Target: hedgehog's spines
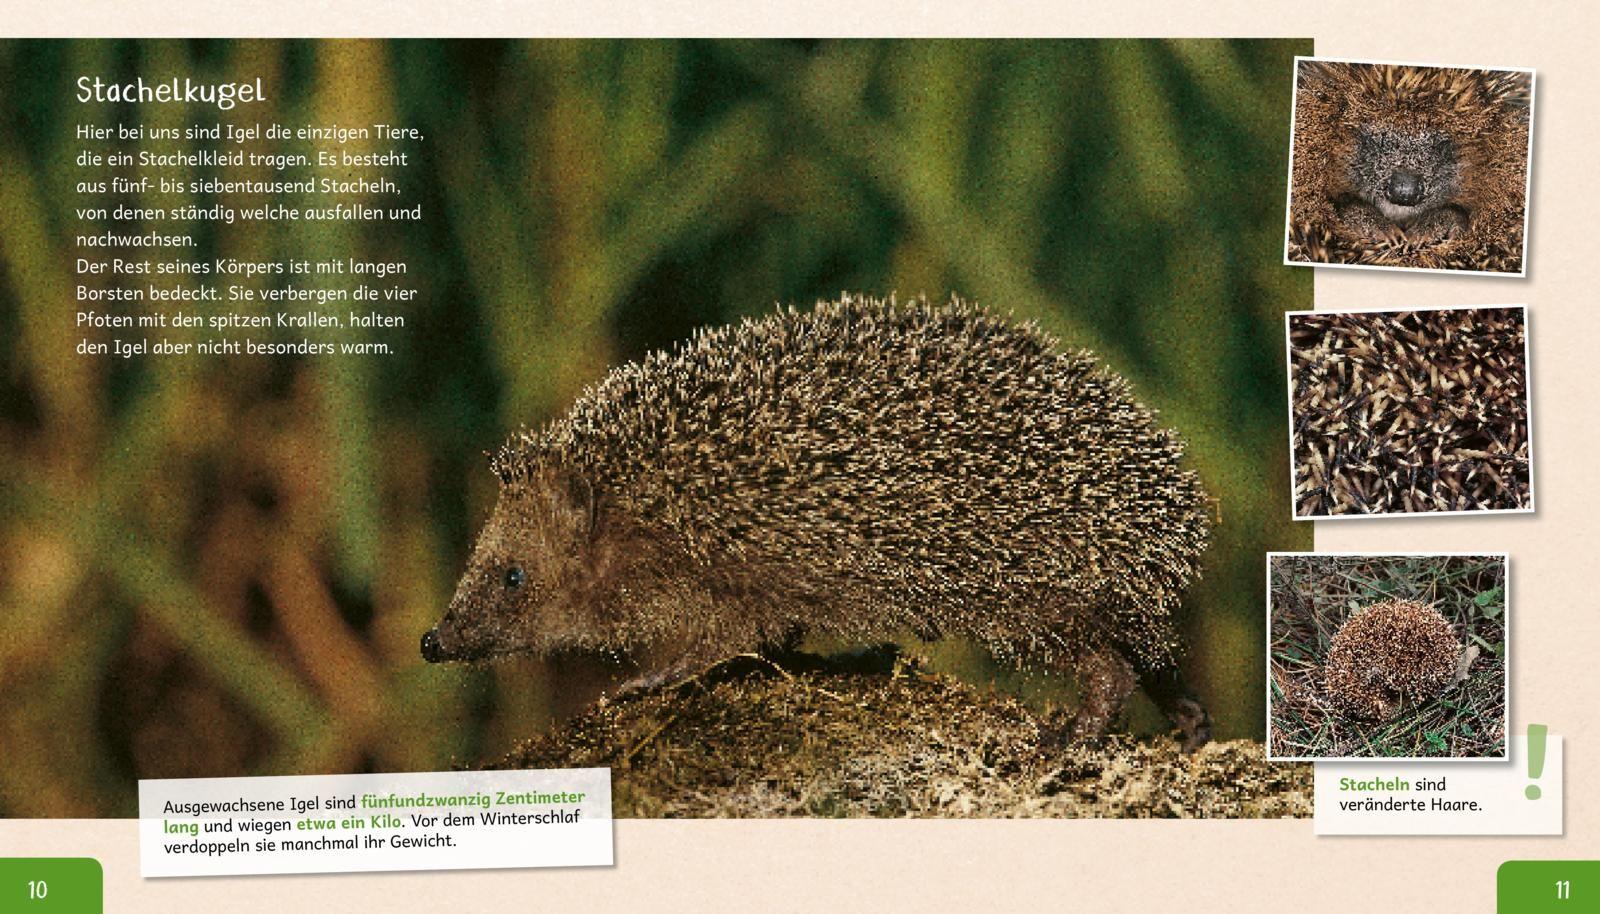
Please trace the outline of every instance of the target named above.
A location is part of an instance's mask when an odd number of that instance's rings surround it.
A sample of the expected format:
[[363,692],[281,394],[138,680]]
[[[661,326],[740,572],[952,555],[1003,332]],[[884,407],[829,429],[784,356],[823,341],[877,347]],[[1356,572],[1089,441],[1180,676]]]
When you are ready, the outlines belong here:
[[[1181,466],[1183,446],[1089,351],[1059,353],[1057,341],[1034,322],[1010,322],[955,296],[942,303],[847,295],[804,312],[780,307],[766,316],[695,332],[687,342],[617,369],[585,391],[563,418],[513,436],[491,462],[503,485],[527,484],[547,469],[576,473],[608,493],[608,503],[738,594],[746,586],[729,564],[760,570],[762,604],[792,603],[815,627],[849,636],[890,619],[973,636],[1002,656],[1062,657],[1115,642],[1135,654],[1142,669],[1171,663],[1177,644],[1169,615],[1198,568],[1208,538],[1209,510],[1197,476]],[[759,615],[777,610],[754,604],[738,611]]]
[[1434,607],[1412,600],[1394,599],[1363,607],[1348,618],[1332,637],[1323,673],[1324,688],[1332,702],[1352,718],[1390,720],[1406,705],[1425,702],[1440,694],[1454,675],[1461,648],[1453,627]]

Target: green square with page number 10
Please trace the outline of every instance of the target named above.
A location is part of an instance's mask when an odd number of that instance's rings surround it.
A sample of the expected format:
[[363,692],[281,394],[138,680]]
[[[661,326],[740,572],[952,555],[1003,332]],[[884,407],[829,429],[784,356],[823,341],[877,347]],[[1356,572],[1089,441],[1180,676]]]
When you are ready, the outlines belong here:
[[1508,861],[1502,864],[1497,873],[1497,914],[1589,914],[1600,910],[1600,860],[1581,861],[1541,860],[1537,861]]
[[101,914],[103,907],[103,872],[100,863],[92,858],[0,857],[0,911],[17,914]]

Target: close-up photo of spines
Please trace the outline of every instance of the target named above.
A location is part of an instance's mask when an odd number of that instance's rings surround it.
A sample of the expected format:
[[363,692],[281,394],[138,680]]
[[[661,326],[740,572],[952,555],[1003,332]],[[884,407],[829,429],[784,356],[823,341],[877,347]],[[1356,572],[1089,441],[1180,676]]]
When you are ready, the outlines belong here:
[[1532,510],[1534,504],[1525,308],[1519,306],[1338,313],[1293,313],[1286,317],[1295,518]]

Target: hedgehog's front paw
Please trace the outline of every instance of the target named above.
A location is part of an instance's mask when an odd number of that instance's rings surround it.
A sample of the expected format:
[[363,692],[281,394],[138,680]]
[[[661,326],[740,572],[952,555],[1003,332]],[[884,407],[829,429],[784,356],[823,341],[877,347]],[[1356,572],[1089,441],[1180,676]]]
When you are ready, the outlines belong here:
[[634,696],[677,684],[685,680],[698,671],[693,662],[685,660],[667,665],[667,666],[642,673],[620,684],[616,689],[616,697],[621,698]]
[[1467,232],[1468,219],[1462,211],[1453,206],[1446,206],[1429,213],[1408,227],[1407,236],[1417,241],[1435,242],[1448,240],[1462,236]]
[[1355,198],[1345,198],[1336,203],[1335,210],[1344,233],[1354,238],[1369,243],[1392,242],[1404,236],[1400,227],[1380,213],[1375,207],[1363,200]]

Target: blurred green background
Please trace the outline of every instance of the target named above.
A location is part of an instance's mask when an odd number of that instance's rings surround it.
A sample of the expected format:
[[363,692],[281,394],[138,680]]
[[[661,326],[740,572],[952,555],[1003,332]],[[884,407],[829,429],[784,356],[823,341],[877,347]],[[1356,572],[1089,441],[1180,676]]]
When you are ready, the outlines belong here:
[[[3,42],[0,56],[0,694],[0,815],[133,816],[137,778],[439,769],[499,756],[518,739],[587,703],[614,671],[520,659],[485,668],[425,666],[417,639],[440,615],[495,491],[484,455],[516,427],[546,420],[610,366],[687,336],[692,328],[850,291],[963,296],[1040,322],[1068,345],[1092,348],[1185,438],[1222,518],[1187,624],[1190,668],[1224,738],[1263,735],[1263,551],[1311,547],[1311,527],[1289,522],[1281,312],[1311,307],[1311,272],[1280,265],[1292,56],[1311,53],[1311,41],[524,42]],[[74,275],[78,167],[78,123],[185,126],[215,122],[418,126],[426,136],[411,167],[395,174],[422,222],[200,226],[201,257],[406,260],[419,295],[391,357],[358,359],[215,357],[131,360],[75,356],[74,287],[116,281]],[[139,76],[264,81],[269,102],[220,113],[207,106],[77,104],[78,75]],[[967,677],[1051,699],[1051,685],[996,669],[970,648],[938,646],[936,662]],[[122,202],[169,206],[218,200],[154,194]],[[311,151],[312,143],[262,141],[258,151]],[[1132,713],[1136,728],[1160,729],[1146,704]],[[249,167],[221,169],[222,178],[272,177]]]

